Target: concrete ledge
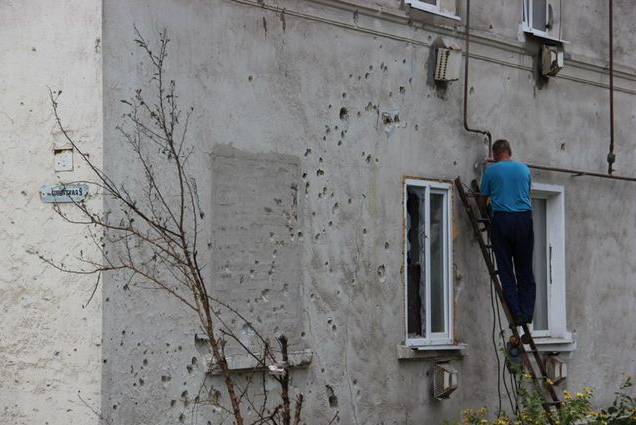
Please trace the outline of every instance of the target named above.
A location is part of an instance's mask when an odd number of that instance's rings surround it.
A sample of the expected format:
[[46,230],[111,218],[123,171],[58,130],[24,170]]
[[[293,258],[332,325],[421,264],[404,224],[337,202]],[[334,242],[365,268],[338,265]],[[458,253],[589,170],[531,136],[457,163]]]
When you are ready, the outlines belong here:
[[[263,370],[267,368],[260,367],[255,358],[246,354],[241,354],[239,355],[227,356],[228,365],[231,371],[252,371]],[[303,368],[308,366],[311,362],[313,357],[313,352],[308,349],[302,351],[290,352],[288,355],[289,359],[288,366],[290,368]],[[221,375],[221,369],[210,359],[207,369],[207,373],[211,375]],[[281,358],[280,353],[274,353],[277,359]]]
[[545,352],[566,353],[570,353],[576,350],[576,341],[574,337],[570,338],[542,338],[536,337],[534,341],[538,351],[541,352]]
[[465,344],[432,346],[411,347],[401,344],[397,345],[397,357],[399,361],[408,360],[436,360],[460,358],[466,355],[466,353],[468,346]]

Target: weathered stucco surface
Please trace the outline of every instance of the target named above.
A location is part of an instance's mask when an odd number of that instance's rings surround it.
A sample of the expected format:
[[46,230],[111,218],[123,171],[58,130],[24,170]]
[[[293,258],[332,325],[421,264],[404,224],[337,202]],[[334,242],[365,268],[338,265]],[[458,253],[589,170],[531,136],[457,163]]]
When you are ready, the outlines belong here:
[[[101,0],[66,1],[53,4],[46,1],[31,0],[26,1],[2,1],[0,6],[0,137],[3,150],[0,160],[0,179],[3,189],[0,199],[0,274],[2,327],[0,335],[0,424],[96,424],[98,419],[88,406],[99,411],[101,400],[101,297],[97,296],[87,306],[95,281],[93,276],[85,277],[57,272],[30,252],[39,251],[70,266],[80,249],[92,256],[93,246],[80,227],[64,223],[54,211],[52,205],[40,202],[39,192],[41,185],[86,179],[91,175],[75,154],[75,171],[55,173],[53,145],[62,138],[56,129],[47,87],[64,92],[60,98],[60,112],[67,127],[97,164],[101,166],[102,120],[101,87]],[[97,211],[101,211],[101,201],[91,196],[87,203]]]
[[[467,356],[452,361],[459,371],[460,388],[449,401],[434,401],[430,394],[432,360],[398,361],[395,348],[403,342],[402,225],[402,180],[404,176],[471,179],[480,172],[475,166],[486,156],[482,139],[463,131],[461,122],[462,80],[441,91],[430,84],[430,45],[435,39],[463,45],[457,22],[448,21],[438,34],[433,27],[395,22],[403,11],[391,4],[392,19],[311,2],[216,2],[179,2],[164,0],[151,7],[112,1],[105,6],[105,38],[110,48],[105,61],[107,139],[114,139],[113,125],[120,113],[119,99],[148,81],[139,71],[143,61],[131,43],[133,23],[146,35],[167,27],[171,33],[169,68],[178,83],[182,103],[195,105],[191,135],[199,154],[193,163],[199,187],[214,187],[204,192],[209,206],[229,196],[238,200],[249,183],[240,180],[241,166],[237,168],[235,192],[223,179],[223,196],[219,196],[218,178],[204,159],[221,144],[267,162],[271,155],[286,155],[299,161],[303,176],[296,181],[302,198],[302,223],[297,231],[279,235],[287,243],[297,243],[303,255],[278,253],[272,279],[280,279],[279,273],[292,273],[301,257],[300,291],[294,295],[302,313],[300,342],[315,353],[311,366],[294,374],[293,385],[305,393],[307,423],[325,424],[337,410],[345,424],[380,424],[435,423],[458,416],[461,407],[496,403],[496,365],[490,334],[491,318],[488,279],[462,210],[455,200],[456,329],[460,341],[468,345]],[[474,4],[475,33],[480,36],[471,49],[483,59],[472,61],[470,121],[512,141],[515,156],[524,161],[603,172],[608,142],[607,78],[602,68],[567,65],[560,76],[539,87],[532,70],[537,41],[519,39],[519,6],[514,2],[491,4]],[[624,318],[633,316],[634,242],[634,184],[534,171],[534,181],[565,186],[568,330],[575,331],[578,347],[569,361],[568,388],[597,387],[599,402],[609,400],[622,373],[634,372],[634,357],[622,354],[636,342],[635,330]],[[152,326],[133,320],[143,307],[134,297],[111,294],[104,335],[112,342],[104,348],[113,371],[105,374],[105,414],[120,421],[133,417],[141,423],[169,423],[178,417],[198,423],[221,422],[209,409],[193,412],[180,395],[199,386],[204,374],[184,372],[194,354],[193,329],[168,302]],[[231,250],[222,255],[236,257],[238,270],[216,266],[210,271],[211,285],[222,290],[230,285],[234,300],[255,299],[266,287],[241,289],[240,277],[247,264],[263,259],[254,244],[262,243],[258,232],[243,232],[238,247],[230,235],[211,234],[213,246],[228,244]],[[580,34],[579,19],[585,8],[600,8],[596,1],[564,15],[566,52],[591,65],[605,62],[605,32]],[[618,78],[616,99],[618,171],[629,175],[634,156],[626,136],[634,131],[632,79]],[[125,397],[136,382],[123,376],[141,360],[136,343],[154,351],[144,372],[158,391]],[[617,25],[617,66],[628,67],[635,61],[627,45],[629,28]],[[251,213],[256,223],[267,215],[255,208],[267,200],[256,198],[253,214],[236,202],[237,223]],[[161,388],[162,369],[181,368],[180,378]],[[107,153],[107,167],[125,174],[115,148]],[[128,349],[118,346],[122,326],[135,331]],[[262,326],[267,332],[291,316],[285,311]],[[183,348],[184,354],[163,353],[166,342]],[[265,174],[254,190],[280,181]],[[291,301],[272,294],[266,302]],[[371,10],[379,10],[378,2],[368,2]],[[218,225],[212,213],[208,229]],[[108,408],[118,402],[127,410]],[[386,124],[382,114],[394,119]]]
[[[195,106],[189,133],[195,149],[190,162],[205,212],[206,270],[211,289],[228,297],[266,333],[288,332],[294,349],[311,349],[314,358],[308,368],[293,370],[292,387],[304,393],[307,424],[324,425],[339,411],[341,424],[433,424],[458,417],[461,407],[497,406],[497,367],[491,339],[492,316],[487,273],[458,200],[454,200],[455,329],[458,341],[467,344],[466,356],[451,360],[459,372],[460,386],[449,401],[433,401],[430,390],[433,359],[398,360],[397,347],[404,341],[403,250],[403,176],[469,180],[479,175],[487,150],[481,138],[462,130],[462,78],[442,89],[431,83],[432,43],[463,45],[461,22],[418,13],[409,17],[396,0],[309,1],[194,0],[110,1],[104,3],[68,2],[52,11],[33,1],[32,13],[11,4],[0,5],[1,18],[15,24],[1,28],[0,118],[9,155],[3,155],[1,176],[11,189],[3,196],[1,235],[6,251],[0,276],[8,289],[2,303],[7,323],[2,331],[0,356],[7,378],[0,383],[1,419],[8,423],[89,423],[97,418],[78,400],[77,391],[97,410],[101,403],[103,416],[116,424],[222,423],[224,415],[209,404],[193,410],[195,398],[216,402],[216,392],[199,393],[203,381],[223,392],[221,382],[205,375],[206,354],[195,317],[173,299],[141,285],[127,286],[125,276],[106,275],[103,288],[103,324],[98,297],[84,310],[93,282],[54,272],[25,251],[32,248],[70,258],[84,242],[80,229],[64,225],[36,195],[41,184],[59,179],[52,169],[52,123],[45,85],[63,89],[62,114],[94,158],[101,158],[100,30],[104,32],[104,167],[108,173],[139,191],[140,172],[132,163],[116,128],[126,105],[120,103],[138,88],[148,89],[147,59],[135,45],[134,25],[155,45],[158,32],[167,27],[171,37],[167,71],[176,81],[182,107]],[[586,0],[573,5],[563,1],[563,33],[567,62],[559,77],[540,83],[533,70],[540,42],[520,34],[520,2],[473,2],[469,123],[512,141],[514,157],[527,162],[604,172],[609,141],[606,2]],[[634,374],[636,358],[626,354],[636,343],[634,320],[636,226],[634,184],[533,171],[534,181],[564,186],[566,219],[567,327],[576,334],[577,350],[569,357],[566,388],[594,387],[598,402],[609,402],[623,373]],[[629,0],[616,1],[616,70],[616,87],[616,173],[636,176],[630,166],[636,158],[629,138],[636,131],[633,32],[634,12]],[[83,167],[67,176],[84,178]],[[463,17],[465,2],[458,2],[457,12]],[[25,35],[16,42],[15,31]]]

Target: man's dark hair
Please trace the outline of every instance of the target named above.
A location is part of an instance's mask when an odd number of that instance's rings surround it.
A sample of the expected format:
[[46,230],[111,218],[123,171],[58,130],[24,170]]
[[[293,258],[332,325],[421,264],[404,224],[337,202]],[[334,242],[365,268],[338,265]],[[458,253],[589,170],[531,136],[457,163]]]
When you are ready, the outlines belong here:
[[492,147],[493,153],[497,155],[505,151],[507,151],[509,155],[512,155],[510,143],[506,140],[504,139],[500,139],[495,141]]

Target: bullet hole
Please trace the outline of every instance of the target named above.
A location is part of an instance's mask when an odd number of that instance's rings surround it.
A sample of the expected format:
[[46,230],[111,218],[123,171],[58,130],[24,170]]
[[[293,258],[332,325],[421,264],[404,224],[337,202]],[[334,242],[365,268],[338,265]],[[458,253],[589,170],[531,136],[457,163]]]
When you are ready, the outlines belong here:
[[370,74],[368,73],[369,72],[365,73],[365,77],[364,75],[365,79],[369,79],[368,78]]
[[326,141],[326,136],[323,136],[322,140],[325,141]]
[[328,106],[328,109],[331,109],[332,107],[332,106],[330,103]]
[[385,266],[383,264],[379,266],[377,272],[378,277],[381,283],[384,283],[386,280],[385,270]]
[[328,397],[328,401],[331,408],[337,408],[338,406],[338,400],[334,393],[333,389],[330,385],[326,385],[326,392]]
[[415,126],[415,130],[418,131],[419,131],[419,126],[417,123]]
[[390,125],[393,121],[393,119],[389,113],[384,112],[383,114],[382,112],[382,119],[385,126],[386,126]]
[[347,95],[344,91],[342,94],[342,97],[343,99],[347,97]]
[[302,232],[298,232],[298,239],[301,240],[302,240],[303,236],[303,233]]
[[118,409],[117,408],[117,405],[113,405],[112,408],[114,410]]
[[184,390],[181,394],[180,398],[183,400],[187,400],[188,396],[188,391],[186,390]]
[[343,139],[344,137],[346,132],[344,129],[340,134]]
[[176,400],[171,400],[170,403],[170,407],[174,407],[176,404]]
[[185,415],[182,413],[181,413],[178,418],[179,422],[183,423],[184,421],[185,423]]
[[337,142],[337,146],[341,146],[342,144],[342,140],[340,140]]
[[470,87],[470,90],[469,91],[471,95],[474,94],[474,87]]
[[178,351],[182,351],[182,346],[178,346],[177,350],[178,348]]
[[167,375],[163,375],[162,377],[161,375],[161,381],[165,383],[166,382],[170,382],[171,380],[171,376]]
[[357,117],[361,117],[361,113],[359,110],[357,113]]
[[326,265],[324,266],[328,266],[329,264],[329,263],[327,260],[324,264]]
[[351,204],[352,203],[352,199],[350,198],[348,198],[348,204]]
[[305,332],[301,332],[301,337],[305,337],[306,335],[306,333]]
[[338,211],[339,207],[339,203],[338,202],[334,203],[334,204],[332,208],[332,214],[336,213]]
[[[304,156],[307,157],[311,154],[311,148],[307,148],[305,153]],[[306,173],[302,173],[305,175],[306,175]]]
[[368,156],[367,154],[366,161],[368,165],[370,163],[372,158],[370,154]]
[[363,234],[366,234],[367,233],[367,229],[365,228],[363,228]]
[[321,157],[319,157],[319,163],[322,163],[323,162],[323,158]]
[[142,386],[143,386],[145,382],[144,381],[143,379],[139,378],[139,385]]
[[322,176],[324,175],[324,171],[322,169],[318,169],[316,172],[317,176]]
[[337,331],[337,327],[334,323],[334,325],[332,325],[332,330],[333,332]]
[[387,242],[385,242],[385,249],[388,250],[389,248],[389,243]]
[[328,224],[329,227],[332,227],[333,226],[333,222],[331,221],[329,221]]
[[373,71],[373,67],[371,64],[368,69],[370,70],[368,71]]
[[560,149],[563,151],[565,151],[566,144],[564,143],[563,142],[560,146]]
[[349,75],[350,80],[353,76],[353,74],[349,74]]
[[406,59],[403,59],[402,63],[405,64],[406,64]]
[[143,365],[146,366],[148,365],[148,360],[146,359],[143,360]]
[[339,116],[341,120],[346,120],[349,118],[348,111],[346,107],[342,107],[340,110]]
[[396,114],[394,117],[393,121],[396,123],[400,122],[400,119],[399,114]]
[[453,165],[456,166],[457,165],[457,161],[453,161]]
[[400,94],[405,94],[405,88],[404,86],[400,86],[399,89]]
[[252,75],[249,75],[248,77],[248,81],[251,82],[253,81],[253,79]]
[[320,235],[321,234],[317,233],[314,238],[315,238],[316,241],[318,241],[320,237]]
[[334,128],[336,130],[338,130],[339,126],[338,128],[338,125],[335,125]]
[[308,194],[309,189],[310,185],[309,181],[308,183],[307,181],[305,184],[305,194]]

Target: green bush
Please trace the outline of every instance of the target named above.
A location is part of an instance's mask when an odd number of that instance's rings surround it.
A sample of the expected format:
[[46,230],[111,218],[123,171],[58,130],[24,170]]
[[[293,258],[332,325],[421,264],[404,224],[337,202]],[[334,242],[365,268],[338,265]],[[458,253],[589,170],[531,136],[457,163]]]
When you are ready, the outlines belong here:
[[[563,400],[559,409],[551,408],[550,415],[555,425],[636,425],[636,400],[627,393],[632,386],[631,378],[627,378],[615,394],[615,399],[611,405],[605,408],[595,409],[591,403],[593,391],[585,386],[580,392],[572,393],[568,391],[563,391]],[[488,419],[488,412],[486,406],[477,410],[469,409],[462,411],[461,425],[551,425],[547,415],[542,405],[543,399],[530,380],[526,376],[521,378],[518,388],[518,396],[519,410],[513,418],[503,414],[493,419]]]

